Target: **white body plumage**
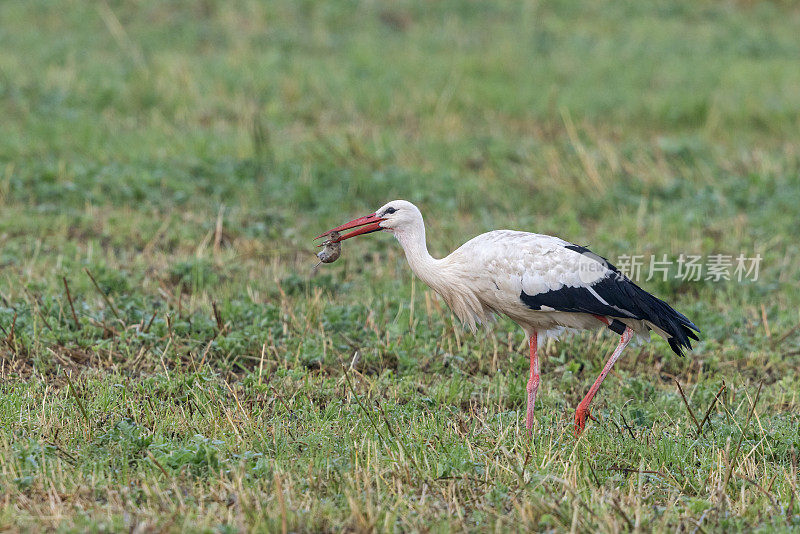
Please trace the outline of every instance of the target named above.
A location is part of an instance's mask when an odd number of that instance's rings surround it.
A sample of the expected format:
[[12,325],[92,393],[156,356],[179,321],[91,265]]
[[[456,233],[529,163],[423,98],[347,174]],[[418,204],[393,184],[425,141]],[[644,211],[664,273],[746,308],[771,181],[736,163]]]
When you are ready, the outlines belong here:
[[[553,236],[510,230],[496,230],[476,236],[442,259],[433,258],[427,250],[424,224],[421,213],[413,204],[403,201],[393,201],[386,205],[409,204],[402,208],[414,216],[412,223],[390,229],[404,249],[409,266],[418,277],[441,296],[461,322],[474,331],[479,324],[490,322],[494,314],[504,314],[522,327],[528,337],[535,331],[554,333],[564,329],[593,329],[603,326],[594,316],[585,312],[560,311],[554,307],[543,305],[537,311],[519,299],[522,292],[533,297],[544,293],[556,292],[565,288],[584,288],[601,304],[614,307],[599,295],[593,286],[606,280],[612,280],[622,275],[601,257],[576,251],[571,243]],[[647,340],[650,328],[666,338],[671,337],[650,321],[636,318],[619,306],[619,312],[615,317],[639,335]]]

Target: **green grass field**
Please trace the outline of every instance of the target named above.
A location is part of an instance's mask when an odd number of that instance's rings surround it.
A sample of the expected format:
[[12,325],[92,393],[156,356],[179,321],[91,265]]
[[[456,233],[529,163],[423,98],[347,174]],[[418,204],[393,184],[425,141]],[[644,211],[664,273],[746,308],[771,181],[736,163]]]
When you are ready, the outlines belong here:
[[[800,11],[793,2],[473,2],[156,1],[38,2],[1,3],[0,9],[0,530],[115,531],[479,531],[668,532],[794,531],[800,528],[798,460],[800,453],[800,244]],[[595,420],[577,441],[572,426],[573,412],[618,339],[606,332],[571,335],[545,345],[533,440],[523,430],[528,359],[521,330],[505,319],[475,335],[461,329],[441,301],[412,276],[397,242],[381,233],[344,243],[342,259],[311,276],[315,235],[398,197],[416,202],[426,217],[430,250],[440,257],[476,234],[501,227],[555,234],[614,260],[623,255],[739,255],[763,257],[757,281],[682,281],[675,272],[640,284],[688,315],[702,329],[702,341],[684,358],[675,357],[662,340],[627,349],[594,402]]]

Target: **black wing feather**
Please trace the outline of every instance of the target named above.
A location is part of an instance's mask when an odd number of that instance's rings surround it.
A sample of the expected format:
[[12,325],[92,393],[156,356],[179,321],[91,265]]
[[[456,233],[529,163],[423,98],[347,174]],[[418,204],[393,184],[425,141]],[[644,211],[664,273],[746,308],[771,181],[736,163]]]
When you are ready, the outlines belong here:
[[[575,245],[565,247],[581,254],[586,254],[599,261],[603,261],[609,270],[609,274],[589,285],[580,287],[563,286],[559,289],[533,295],[529,295],[522,291],[520,298],[530,309],[541,310],[543,306],[557,311],[585,313],[623,319],[627,318],[648,321],[669,335],[668,343],[676,354],[683,355],[684,348],[691,350],[691,340],[698,340],[696,333],[700,330],[685,316],[660,299],[645,291],[625,276],[607,260],[590,252],[587,248]],[[614,320],[614,331],[619,331],[619,324]]]

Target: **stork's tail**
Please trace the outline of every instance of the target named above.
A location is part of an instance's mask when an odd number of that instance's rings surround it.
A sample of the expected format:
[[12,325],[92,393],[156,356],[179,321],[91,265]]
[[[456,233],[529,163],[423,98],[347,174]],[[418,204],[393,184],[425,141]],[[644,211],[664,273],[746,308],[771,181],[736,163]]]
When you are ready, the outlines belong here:
[[661,333],[666,334],[665,338],[674,352],[682,357],[685,349],[692,350],[691,340],[699,341],[697,333],[701,332],[698,327],[684,315],[674,309],[665,302],[636,286],[639,291],[637,297],[638,303],[645,315],[644,320],[652,324]]

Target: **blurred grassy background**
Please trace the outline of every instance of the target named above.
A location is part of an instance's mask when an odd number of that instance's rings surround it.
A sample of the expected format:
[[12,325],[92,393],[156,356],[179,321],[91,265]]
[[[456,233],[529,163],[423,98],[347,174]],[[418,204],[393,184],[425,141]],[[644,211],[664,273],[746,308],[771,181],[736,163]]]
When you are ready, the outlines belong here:
[[[650,528],[673,529],[724,516],[736,527],[767,521],[764,509],[796,522],[795,508],[785,503],[797,484],[791,450],[799,444],[797,412],[800,304],[797,227],[800,216],[800,11],[792,2],[248,2],[7,2],[0,5],[0,320],[3,327],[0,486],[14,498],[3,505],[0,520],[11,525],[123,526],[277,528],[283,519],[299,528],[419,528],[431,521],[445,528],[568,528],[576,501],[593,512],[578,527],[609,530],[628,525],[614,507],[653,506],[635,513]],[[343,259],[311,278],[313,235],[397,197],[417,202],[426,218],[431,251],[442,256],[476,233],[502,227],[550,233],[590,247],[611,259],[623,254],[761,254],[764,258],[757,283],[654,281],[642,284],[689,315],[704,332],[696,352],[682,360],[668,355],[663,342],[630,351],[602,394],[607,418],[632,418],[636,434],[596,424],[575,460],[569,417],[614,340],[584,334],[547,347],[537,429],[553,433],[530,447],[519,430],[527,362],[516,350],[522,334],[507,321],[475,337],[453,330],[452,319],[412,278],[396,243],[380,235],[345,244]],[[356,390],[373,400],[381,395],[416,456],[411,477],[395,471],[369,421],[342,382],[341,365],[358,347],[362,354]],[[766,378],[762,399],[773,418],[747,439],[753,448],[745,477],[775,482],[763,492],[739,478],[720,486],[728,437],[737,440],[750,406],[736,403]],[[714,410],[715,432],[699,453],[671,377],[690,384],[705,409],[724,380],[728,391]],[[628,490],[637,478],[604,469],[597,454],[683,475],[672,489],[657,488],[638,500]],[[443,476],[456,492],[472,477],[496,481],[492,491],[454,512],[447,495],[417,507],[423,482]],[[398,480],[363,493],[364,480],[386,468]],[[289,512],[254,505],[275,500],[282,479]],[[172,483],[195,503],[164,503]],[[119,496],[120,485],[154,487],[135,498]],[[318,484],[308,482],[298,456],[316,467]],[[183,413],[183,403],[213,406],[206,414]],[[171,410],[164,414],[144,399],[161,395]],[[76,324],[65,295],[64,277],[75,299]],[[87,490],[113,503],[107,516]],[[230,492],[251,506],[225,507]],[[52,487],[63,503],[46,513]],[[77,515],[68,506],[71,497],[87,511]],[[73,372],[73,390],[64,381],[63,369]],[[187,523],[169,523],[177,509]],[[579,499],[547,496],[566,490]],[[82,482],[90,472],[104,481]]]

